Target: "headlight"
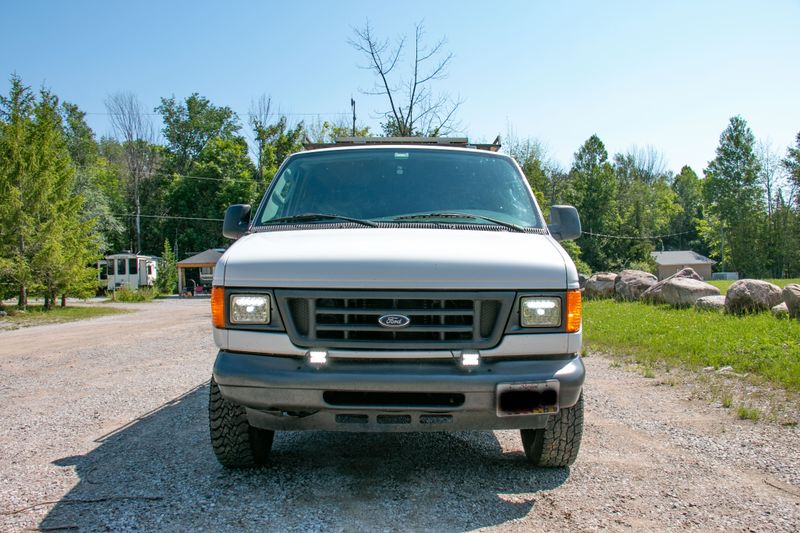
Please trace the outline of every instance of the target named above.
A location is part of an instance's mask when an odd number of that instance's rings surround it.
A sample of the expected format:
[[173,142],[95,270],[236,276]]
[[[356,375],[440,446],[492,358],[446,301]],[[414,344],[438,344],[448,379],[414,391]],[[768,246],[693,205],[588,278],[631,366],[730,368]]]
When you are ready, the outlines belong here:
[[230,305],[230,322],[234,324],[269,324],[271,320],[270,309],[270,296],[265,294],[263,295],[232,295]]
[[561,319],[562,315],[561,306],[561,298],[557,297],[526,297],[521,299],[520,320],[522,327],[557,327],[561,325]]

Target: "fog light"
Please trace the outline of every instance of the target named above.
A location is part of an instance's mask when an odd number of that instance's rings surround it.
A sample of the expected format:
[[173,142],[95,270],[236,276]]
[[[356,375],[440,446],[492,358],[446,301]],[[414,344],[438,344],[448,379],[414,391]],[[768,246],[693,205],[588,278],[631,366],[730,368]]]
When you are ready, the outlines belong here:
[[323,365],[327,363],[327,351],[323,350],[309,350],[307,354],[309,364],[316,365]]
[[480,362],[480,353],[477,351],[463,351],[461,354],[461,365],[465,367],[471,367],[478,366]]

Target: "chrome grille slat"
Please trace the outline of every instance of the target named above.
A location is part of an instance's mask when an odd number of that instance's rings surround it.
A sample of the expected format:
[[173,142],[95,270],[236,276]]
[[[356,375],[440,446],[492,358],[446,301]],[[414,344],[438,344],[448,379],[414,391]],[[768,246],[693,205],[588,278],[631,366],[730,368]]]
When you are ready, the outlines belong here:
[[[515,294],[511,292],[455,291],[427,291],[291,290],[276,290],[276,297],[293,343],[301,346],[377,350],[487,348],[497,345],[507,321]],[[378,318],[388,314],[404,315],[410,319],[410,325],[400,328],[388,328],[378,324]]]
[[[365,315],[372,315],[379,316],[384,314],[401,313],[407,315],[429,315],[434,314],[442,316],[457,316],[459,315],[470,316],[474,315],[472,311],[466,312],[464,310],[444,309],[400,309],[385,308],[381,309],[362,309],[358,310],[358,314]],[[350,315],[354,314],[354,308],[324,308],[325,314],[345,314]]]
[[390,330],[379,325],[363,324],[351,324],[338,325],[334,324],[321,324],[317,325],[317,331],[379,331],[383,332],[392,331],[396,333],[407,332],[430,332],[434,331],[455,332],[467,332],[472,334],[474,329],[472,326],[446,325],[439,325],[427,326],[423,325],[417,326],[410,326],[396,330]]

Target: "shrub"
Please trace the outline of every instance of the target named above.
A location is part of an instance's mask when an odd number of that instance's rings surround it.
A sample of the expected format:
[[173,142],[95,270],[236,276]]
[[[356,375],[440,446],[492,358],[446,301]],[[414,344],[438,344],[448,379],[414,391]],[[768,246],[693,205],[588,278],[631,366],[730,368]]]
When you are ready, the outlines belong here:
[[134,290],[125,287],[116,290],[115,297],[117,301],[128,303],[145,302],[150,301],[159,296],[159,292],[156,288],[150,287],[145,287]]

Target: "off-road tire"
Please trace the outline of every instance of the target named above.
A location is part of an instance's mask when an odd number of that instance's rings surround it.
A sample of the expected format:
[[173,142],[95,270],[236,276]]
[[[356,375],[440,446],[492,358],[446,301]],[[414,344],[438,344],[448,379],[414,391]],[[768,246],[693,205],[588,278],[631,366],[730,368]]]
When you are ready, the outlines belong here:
[[556,415],[548,416],[545,429],[521,429],[521,434],[524,451],[529,461],[536,466],[551,467],[565,467],[571,465],[576,459],[579,451],[583,430],[583,423],[584,403],[582,393],[574,407],[560,409]]
[[255,467],[265,463],[270,451],[275,432],[254,427],[249,424],[244,406],[226,400],[221,394],[218,386],[212,377],[210,384],[209,403],[209,423],[212,448],[219,462],[227,468],[242,468]]

